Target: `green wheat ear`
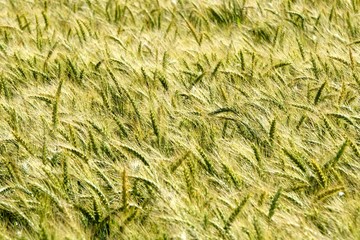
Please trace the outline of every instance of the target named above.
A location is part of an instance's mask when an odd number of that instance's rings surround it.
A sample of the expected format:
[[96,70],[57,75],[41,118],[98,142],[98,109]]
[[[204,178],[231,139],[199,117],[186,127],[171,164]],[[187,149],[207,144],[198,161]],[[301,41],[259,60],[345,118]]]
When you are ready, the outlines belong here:
[[236,218],[240,213],[241,211],[244,207],[248,201],[250,197],[248,194],[247,196],[243,198],[243,199],[233,211],[226,222],[223,229],[224,229],[225,232],[229,232],[232,226],[232,225],[236,219]]
[[360,159],[360,152],[356,144],[352,141],[348,139],[347,140],[352,150],[357,158]]
[[29,230],[34,231],[36,228],[36,226],[22,210],[10,203],[4,201],[0,201],[0,209],[9,213],[16,217],[21,221],[19,222],[24,222],[26,227],[29,227]]
[[58,109],[60,101],[60,99],[62,87],[64,81],[65,80],[61,79],[58,86],[55,96],[53,106],[52,115],[52,119],[53,129],[55,130],[59,121],[58,116]]
[[335,196],[333,195],[339,192],[344,190],[344,186],[336,186],[325,190],[321,192],[316,195],[316,200],[319,201],[323,201],[330,197]]
[[222,166],[223,166],[224,173],[228,176],[229,180],[233,183],[236,188],[239,188],[240,186],[240,182],[238,178],[235,174],[233,170],[225,164],[223,162]]
[[193,182],[193,177],[192,179],[190,175],[190,171],[186,168],[184,168],[184,176],[186,187],[187,193],[190,200],[191,201],[192,201],[195,195],[194,191]]
[[100,221],[100,219],[102,216],[97,200],[95,196],[93,195],[92,194],[93,206],[93,211],[94,221],[95,223],[99,223]]
[[175,172],[182,163],[189,157],[190,153],[190,151],[187,151],[187,152],[179,157],[172,163],[171,163],[170,167],[170,171],[173,172]]
[[325,87],[327,82],[326,81],[320,86],[319,90],[318,90],[316,95],[314,99],[314,105],[317,105],[320,99],[320,97]]
[[90,147],[94,153],[98,156],[99,156],[99,148],[94,136],[91,130],[88,130],[90,141]]
[[100,188],[99,188],[94,184],[88,180],[84,181],[89,185],[92,190],[96,193],[103,204],[106,208],[108,211],[110,208],[110,204],[106,196],[102,191]]
[[150,167],[150,165],[146,159],[141,153],[134,149],[130,147],[125,145],[121,145],[121,148],[125,150],[127,152],[133,155],[142,161],[146,166]]
[[326,170],[330,169],[331,168],[336,165],[339,161],[340,159],[343,155],[345,151],[345,150],[349,144],[347,140],[345,140],[343,144],[340,147],[336,155],[333,159],[331,159],[326,163],[325,164],[323,168]]
[[302,44],[298,38],[296,38],[296,39],[298,46],[301,57],[304,62],[305,60],[305,56],[304,49]]
[[295,164],[302,172],[306,173],[306,169],[304,164],[302,160],[298,157],[289,152],[288,150],[284,149],[283,150],[283,151],[285,154],[286,155],[291,159],[289,160],[292,160]]
[[70,198],[71,200],[73,197],[73,195],[71,183],[70,181],[68,167],[68,163],[67,159],[64,158],[63,163],[63,186],[65,190],[65,191]]
[[114,190],[115,188],[112,183],[112,182],[106,174],[107,173],[105,173],[100,169],[96,167],[94,167],[98,176],[106,183],[106,188],[107,190],[111,189],[109,190]]
[[25,139],[20,136],[17,132],[13,131],[12,133],[16,141],[17,142],[22,146],[24,147],[27,152],[31,155],[35,155],[34,154],[33,150],[34,152],[33,146],[32,146],[26,141],[25,140]]
[[157,120],[156,121],[155,115],[153,111],[150,112],[150,117],[152,126],[154,133],[158,140],[158,144],[160,144],[160,132]]
[[275,194],[271,202],[268,214],[268,218],[271,219],[275,212],[275,210],[277,207],[280,196],[281,196],[282,188],[279,188],[277,192]]
[[216,176],[217,174],[216,169],[215,171],[215,167],[214,167],[212,162],[201,148],[199,148],[197,149],[202,159],[204,160],[205,164],[201,164],[210,175],[212,175]]
[[196,30],[189,20],[182,14],[181,15],[191,33],[194,38],[199,46],[201,45],[202,39],[202,35],[198,34],[196,31]]
[[89,162],[89,159],[85,154],[74,148],[65,146],[58,146],[61,148],[65,150],[82,159],[87,163]]
[[319,165],[315,160],[311,160],[310,159],[309,164],[315,173],[317,177],[317,179],[319,183],[323,188],[327,186],[327,174],[326,176],[322,169]]
[[271,146],[273,146],[275,137],[276,137],[276,119],[274,119],[271,123],[269,134],[269,139]]
[[10,175],[10,178],[14,180],[17,184],[25,185],[24,179],[23,179],[22,175],[21,175],[18,167],[14,161],[10,161],[7,165],[6,167]]
[[122,206],[125,210],[128,206],[128,182],[126,170],[124,169],[122,173]]
[[70,139],[70,143],[76,148],[77,148],[77,143],[76,138],[75,131],[72,125],[69,124],[68,127],[69,135]]
[[261,240],[265,239],[264,238],[263,230],[262,229],[258,219],[255,216],[253,222],[253,223],[256,234],[256,239]]

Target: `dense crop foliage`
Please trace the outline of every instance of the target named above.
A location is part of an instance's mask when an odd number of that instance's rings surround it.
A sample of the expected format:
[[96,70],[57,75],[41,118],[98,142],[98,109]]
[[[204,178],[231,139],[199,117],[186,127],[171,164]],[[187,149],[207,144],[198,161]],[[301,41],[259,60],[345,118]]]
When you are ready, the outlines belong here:
[[343,1],[277,0],[270,1],[212,0],[187,1],[117,0],[0,0],[0,239],[360,239],[360,55],[360,2],[356,0]]

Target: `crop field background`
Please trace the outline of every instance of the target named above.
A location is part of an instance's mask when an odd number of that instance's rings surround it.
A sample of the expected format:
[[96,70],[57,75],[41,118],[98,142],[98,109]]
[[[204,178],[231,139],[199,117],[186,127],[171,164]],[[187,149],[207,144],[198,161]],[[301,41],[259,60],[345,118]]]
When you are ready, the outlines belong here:
[[315,1],[305,0],[242,1],[238,0],[162,0],[107,0],[0,0],[0,239],[275,239],[360,239],[360,2],[356,0]]

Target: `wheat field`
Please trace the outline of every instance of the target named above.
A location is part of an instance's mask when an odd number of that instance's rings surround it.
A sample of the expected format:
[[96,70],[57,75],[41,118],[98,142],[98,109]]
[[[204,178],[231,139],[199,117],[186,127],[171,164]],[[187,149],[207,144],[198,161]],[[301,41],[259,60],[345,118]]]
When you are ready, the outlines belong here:
[[0,0],[0,239],[258,239],[360,239],[360,15],[360,0],[316,0],[196,0],[128,0]]

